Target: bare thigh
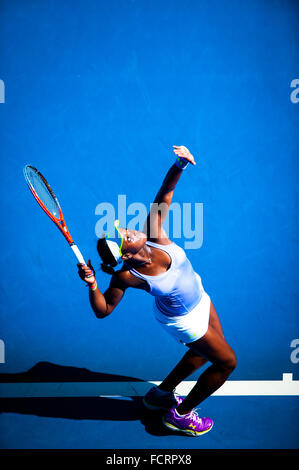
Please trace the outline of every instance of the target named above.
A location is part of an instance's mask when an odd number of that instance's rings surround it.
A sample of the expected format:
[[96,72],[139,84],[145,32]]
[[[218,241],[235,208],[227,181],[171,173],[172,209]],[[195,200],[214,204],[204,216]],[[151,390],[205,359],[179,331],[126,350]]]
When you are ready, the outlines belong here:
[[235,367],[236,362],[236,358],[235,354],[233,350],[225,340],[223,336],[216,330],[210,325],[205,335],[201,338],[191,343],[186,344],[192,351],[199,355],[204,357],[208,360],[214,364],[218,364],[227,367]]
[[[219,336],[221,340],[219,346],[218,345],[220,354],[222,354],[222,348],[226,349],[227,346],[230,349],[229,345],[226,343],[220,320],[213,304],[211,300],[210,310],[209,323],[208,332],[203,336],[206,340],[214,342],[214,334],[217,341],[217,336]],[[200,343],[204,343],[205,341],[200,342],[201,338],[200,339],[191,343],[185,345],[189,347],[190,354],[202,357],[205,357],[206,360],[210,360],[205,352],[206,348]],[[216,351],[216,355],[218,354]]]
[[210,326],[215,330],[219,333],[218,334],[224,338],[224,334],[222,328],[220,320],[213,304],[211,300],[210,310],[209,325]]

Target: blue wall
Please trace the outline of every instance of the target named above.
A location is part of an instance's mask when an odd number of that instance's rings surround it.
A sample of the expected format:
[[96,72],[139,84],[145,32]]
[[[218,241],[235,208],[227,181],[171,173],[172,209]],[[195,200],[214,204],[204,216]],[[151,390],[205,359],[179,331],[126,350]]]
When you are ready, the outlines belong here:
[[[220,316],[227,339],[237,353],[239,364],[233,379],[280,379],[283,372],[291,372],[298,377],[298,366],[290,361],[290,342],[298,336],[297,212],[296,199],[299,105],[290,101],[290,82],[298,76],[298,3],[290,1],[220,1],[123,1],[31,1],[3,0],[1,4],[0,53],[0,78],[5,82],[5,103],[0,105],[1,127],[1,247],[1,337],[5,343],[6,363],[0,365],[0,372],[25,371],[41,360],[104,372],[160,380],[184,352],[155,322],[151,311],[152,297],[142,292],[128,291],[118,309],[104,321],[97,320],[89,308],[87,290],[77,276],[76,260],[63,238],[34,201],[23,180],[22,169],[27,162],[33,164],[45,174],[59,197],[71,233],[84,254],[99,269],[95,246],[96,205],[105,201],[117,204],[117,194],[126,194],[128,204],[138,201],[149,205],[173,160],[172,145],[186,145],[197,158],[197,166],[184,172],[173,200],[180,202],[202,202],[204,209],[203,244],[199,250],[188,250],[188,254]],[[99,271],[98,282],[104,290],[108,285],[109,277]],[[175,240],[183,246],[184,240]]]

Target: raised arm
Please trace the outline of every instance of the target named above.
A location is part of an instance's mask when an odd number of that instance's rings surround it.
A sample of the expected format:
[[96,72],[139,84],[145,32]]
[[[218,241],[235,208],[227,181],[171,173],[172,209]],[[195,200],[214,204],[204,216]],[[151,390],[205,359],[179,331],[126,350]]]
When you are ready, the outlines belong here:
[[168,244],[169,240],[163,228],[163,224],[167,216],[172,199],[174,190],[181,175],[184,167],[188,162],[192,163],[194,165],[196,164],[193,156],[185,146],[173,146],[173,151],[179,157],[173,165],[172,165],[167,173],[151,207],[150,213],[148,215],[145,223],[144,230],[149,240],[162,244]]

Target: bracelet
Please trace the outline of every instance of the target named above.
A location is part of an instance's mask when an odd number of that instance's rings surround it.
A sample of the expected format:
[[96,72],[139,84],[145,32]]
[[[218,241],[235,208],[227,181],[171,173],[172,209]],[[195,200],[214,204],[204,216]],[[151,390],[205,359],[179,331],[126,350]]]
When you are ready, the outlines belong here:
[[97,289],[97,282],[95,279],[94,283],[90,284],[89,286],[89,290],[94,291]]
[[186,169],[187,165],[188,167],[189,161],[184,158],[180,157],[177,158],[175,163],[178,168],[182,170]]

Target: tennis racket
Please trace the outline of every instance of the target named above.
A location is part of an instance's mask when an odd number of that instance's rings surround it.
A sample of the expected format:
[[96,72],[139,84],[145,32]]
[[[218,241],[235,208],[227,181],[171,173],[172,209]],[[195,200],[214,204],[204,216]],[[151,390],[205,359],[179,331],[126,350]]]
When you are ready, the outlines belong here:
[[74,253],[79,263],[86,264],[82,255],[78,247],[74,242],[66,225],[62,211],[57,198],[43,175],[34,167],[30,165],[26,165],[23,170],[26,181],[32,194],[40,206],[55,224],[59,229],[67,241]]

